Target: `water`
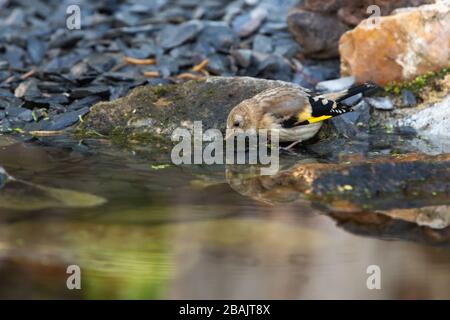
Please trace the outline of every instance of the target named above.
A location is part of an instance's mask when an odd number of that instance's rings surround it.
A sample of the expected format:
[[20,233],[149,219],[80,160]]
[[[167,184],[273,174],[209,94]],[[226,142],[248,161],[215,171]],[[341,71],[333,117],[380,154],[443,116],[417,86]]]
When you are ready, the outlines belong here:
[[[101,141],[91,142],[95,148],[63,143],[57,148],[35,143],[14,142],[1,137],[0,164],[14,177],[42,186],[80,191],[107,199],[105,204],[88,208],[59,207],[17,210],[0,205],[0,298],[88,299],[99,298],[178,299],[261,299],[362,298],[372,299],[450,298],[450,250],[446,240],[438,245],[429,242],[442,234],[436,231],[417,227],[410,223],[388,221],[381,227],[370,228],[366,224],[349,219],[344,215],[330,215],[303,199],[275,205],[240,194],[227,183],[224,166],[204,167],[180,167],[159,165],[168,161],[165,155],[156,153],[148,160],[128,152],[123,152]],[[78,265],[81,269],[81,290],[68,290],[66,285],[68,265]],[[381,290],[369,290],[366,285],[368,265],[378,265],[381,269]],[[33,194],[18,194],[24,202]],[[374,214],[365,220],[381,219]]]

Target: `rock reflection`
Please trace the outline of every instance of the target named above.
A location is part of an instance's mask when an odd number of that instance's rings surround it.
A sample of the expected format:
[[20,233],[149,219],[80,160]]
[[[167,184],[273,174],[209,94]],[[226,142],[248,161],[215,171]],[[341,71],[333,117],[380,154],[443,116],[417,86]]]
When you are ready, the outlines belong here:
[[363,159],[340,164],[314,163],[310,162],[298,163],[271,176],[260,176],[258,167],[240,166],[226,166],[226,178],[232,189],[245,196],[264,203],[277,204],[288,202],[310,201],[312,205],[322,210],[339,222],[344,228],[352,232],[384,238],[390,237],[435,243],[450,243],[450,199],[448,191],[450,187],[450,155],[429,156],[420,154],[407,154],[399,156],[383,156],[367,160]]

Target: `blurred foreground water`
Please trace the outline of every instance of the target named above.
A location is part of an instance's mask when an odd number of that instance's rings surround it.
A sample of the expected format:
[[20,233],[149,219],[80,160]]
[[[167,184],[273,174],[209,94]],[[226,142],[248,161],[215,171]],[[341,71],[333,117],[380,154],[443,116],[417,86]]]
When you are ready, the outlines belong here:
[[[450,254],[447,229],[437,230],[374,214],[361,215],[360,222],[349,214],[330,214],[306,200],[286,201],[287,189],[281,202],[275,204],[236,192],[236,186],[227,181],[224,166],[201,166],[179,167],[171,165],[166,155],[153,152],[150,160],[119,150],[100,140],[90,141],[91,147],[62,141],[58,148],[37,143],[23,143],[0,136],[0,163],[11,176],[27,183],[27,188],[13,187],[7,181],[0,192],[0,298],[73,298],[204,299],[227,298],[234,299],[364,298],[371,299],[450,298]],[[81,269],[81,290],[68,290],[66,286],[66,267],[77,264]],[[366,285],[367,269],[371,264],[381,267],[381,290],[369,290]],[[78,202],[69,200],[75,190]]]

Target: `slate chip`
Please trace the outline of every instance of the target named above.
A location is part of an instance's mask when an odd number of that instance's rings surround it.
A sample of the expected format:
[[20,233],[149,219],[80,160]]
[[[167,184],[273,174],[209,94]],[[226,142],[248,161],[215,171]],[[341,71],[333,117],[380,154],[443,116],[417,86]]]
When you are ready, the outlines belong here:
[[28,56],[29,56],[32,63],[36,65],[42,62],[47,50],[47,46],[45,42],[37,39],[33,37],[30,37],[27,41],[27,48]]
[[91,86],[84,87],[78,88],[76,88],[71,91],[70,96],[73,99],[78,99],[93,95],[96,95],[105,97],[109,96],[110,92],[108,91],[110,91],[108,86],[100,85],[93,85]]
[[62,130],[71,126],[78,122],[79,122],[81,116],[83,116],[89,112],[89,108],[86,107],[79,110],[68,112],[57,116],[44,125],[43,127],[45,130],[54,131]]
[[21,98],[26,96],[30,97],[33,96],[39,96],[42,94],[41,93],[37,86],[37,80],[33,78],[30,78],[20,83],[18,87],[15,89],[14,93],[16,97]]
[[158,37],[158,42],[161,47],[165,49],[170,49],[180,45],[196,37],[198,33],[202,30],[203,26],[199,21],[194,20],[178,25],[167,25],[159,32]]

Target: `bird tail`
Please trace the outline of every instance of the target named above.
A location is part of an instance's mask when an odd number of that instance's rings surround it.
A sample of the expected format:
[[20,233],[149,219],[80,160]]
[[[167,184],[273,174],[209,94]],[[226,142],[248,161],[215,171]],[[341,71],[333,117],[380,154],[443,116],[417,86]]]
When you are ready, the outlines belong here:
[[329,99],[331,99],[337,102],[341,102],[345,100],[346,99],[359,94],[366,94],[370,91],[378,89],[379,87],[371,83],[366,83],[359,85],[355,86],[343,91],[324,94],[323,96]]

